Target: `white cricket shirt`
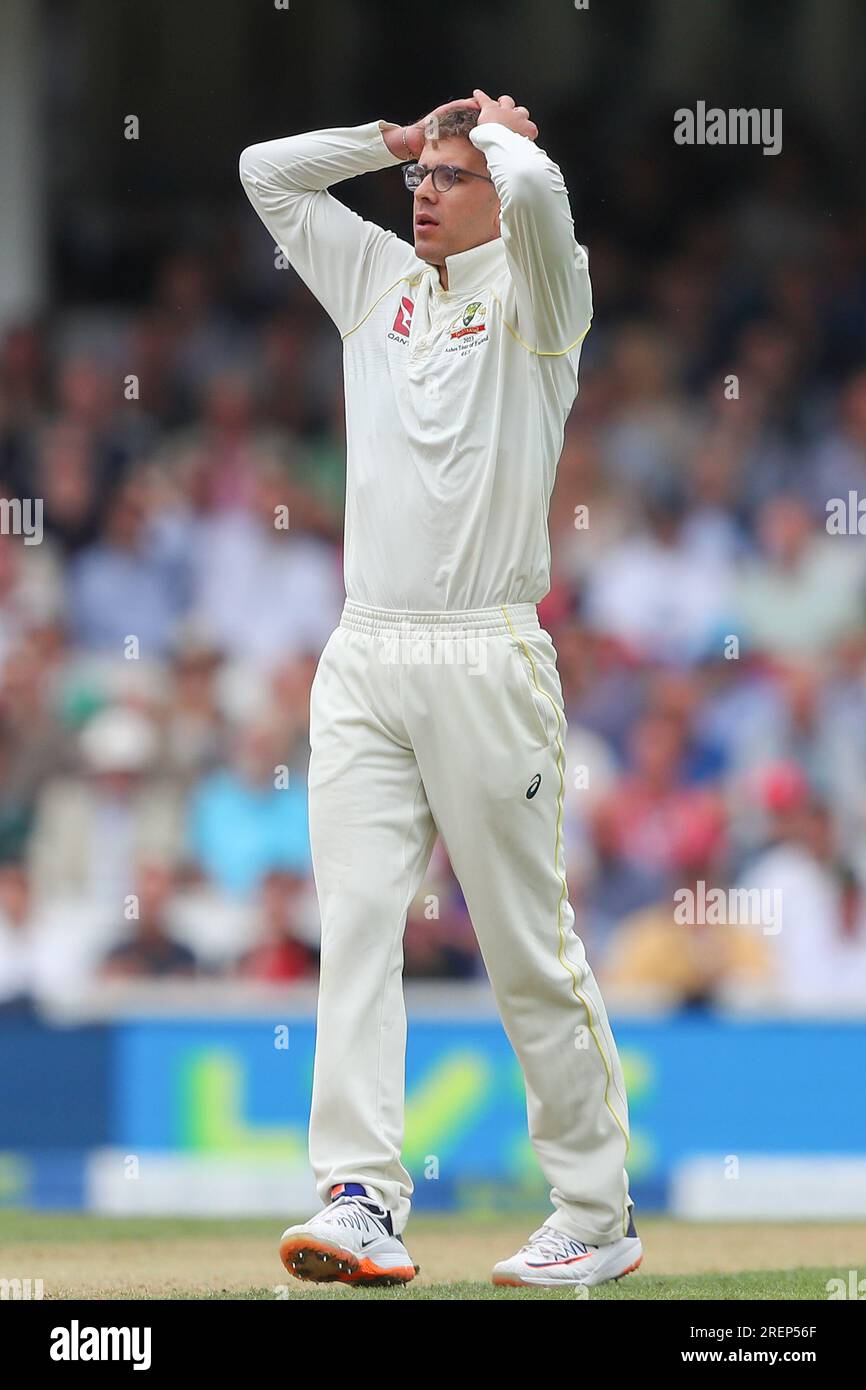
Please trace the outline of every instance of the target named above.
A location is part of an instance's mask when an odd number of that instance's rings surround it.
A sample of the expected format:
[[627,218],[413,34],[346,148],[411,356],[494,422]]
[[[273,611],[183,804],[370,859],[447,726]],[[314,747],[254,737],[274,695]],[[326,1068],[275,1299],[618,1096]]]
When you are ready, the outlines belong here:
[[568,414],[577,393],[578,359],[592,312],[587,252],[575,239],[569,200],[560,170],[535,143],[494,122],[473,129],[468,138],[484,153],[501,203],[501,238],[446,258],[449,290],[441,290],[438,269],[417,258],[413,246],[354,213],[326,191],[344,178],[405,163],[390,153],[381,135],[394,124],[381,120],[356,127],[321,130],[252,145],[239,156],[242,186],[279,247],[335,323],[343,339],[347,440],[347,480],[344,569],[347,596],[358,603],[396,611],[454,611],[541,600],[549,590],[548,508]]

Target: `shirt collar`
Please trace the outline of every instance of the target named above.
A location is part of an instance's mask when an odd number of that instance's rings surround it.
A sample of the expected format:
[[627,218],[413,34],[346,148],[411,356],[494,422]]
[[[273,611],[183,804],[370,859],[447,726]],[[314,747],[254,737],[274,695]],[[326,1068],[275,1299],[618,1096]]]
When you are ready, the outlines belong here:
[[463,294],[478,290],[505,267],[505,253],[501,236],[488,242],[446,257],[445,262],[448,281],[448,291],[442,291],[438,270],[434,268],[434,292],[438,294]]

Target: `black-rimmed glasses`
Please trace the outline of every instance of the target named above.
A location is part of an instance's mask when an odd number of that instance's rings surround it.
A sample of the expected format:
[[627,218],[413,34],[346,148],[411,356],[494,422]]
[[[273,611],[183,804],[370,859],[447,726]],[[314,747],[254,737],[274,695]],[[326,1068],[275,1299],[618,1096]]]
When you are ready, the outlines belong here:
[[411,163],[403,166],[403,174],[406,187],[410,192],[414,192],[429,174],[432,174],[434,188],[439,192],[448,191],[453,185],[458,175],[493,182],[490,177],[474,173],[456,166],[441,164],[429,169],[419,163]]

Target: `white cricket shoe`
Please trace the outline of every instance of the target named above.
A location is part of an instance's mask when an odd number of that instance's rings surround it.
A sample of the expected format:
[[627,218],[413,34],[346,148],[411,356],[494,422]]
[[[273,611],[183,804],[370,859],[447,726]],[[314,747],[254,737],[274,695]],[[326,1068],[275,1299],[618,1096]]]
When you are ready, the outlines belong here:
[[492,1274],[493,1283],[499,1285],[533,1285],[553,1287],[576,1285],[594,1286],[609,1280],[616,1280],[637,1269],[643,1257],[642,1244],[631,1221],[628,1234],[611,1243],[602,1246],[586,1244],[546,1224],[531,1235],[528,1242],[512,1257],[496,1264]]
[[393,1234],[390,1214],[366,1196],[344,1194],[334,1198],[329,1205],[303,1224],[290,1227],[282,1234],[279,1256],[287,1270],[301,1280],[317,1282],[340,1282],[355,1285],[391,1285],[409,1283],[418,1272],[400,1236]]

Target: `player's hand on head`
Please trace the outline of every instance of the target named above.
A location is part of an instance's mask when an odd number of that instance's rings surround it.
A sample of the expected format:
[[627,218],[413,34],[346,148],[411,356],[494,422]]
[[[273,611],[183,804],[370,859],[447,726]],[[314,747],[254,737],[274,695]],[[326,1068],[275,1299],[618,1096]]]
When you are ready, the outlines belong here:
[[439,106],[420,119],[406,127],[406,142],[414,158],[418,159],[427,140],[435,140],[438,134],[437,127],[438,118],[455,109],[467,108],[477,111],[480,105],[474,96],[450,101]]
[[476,111],[480,108],[478,102],[473,96],[446,102],[415,121],[406,125],[384,133],[385,142],[394,154],[405,159],[419,159],[427,139],[433,140],[437,138],[437,119],[453,109],[464,107]]
[[480,111],[478,125],[493,122],[501,124],[533,141],[538,137],[538,127],[530,118],[528,110],[525,106],[518,106],[510,95],[502,95],[497,101],[481,89],[474,89],[474,96],[478,102]]

